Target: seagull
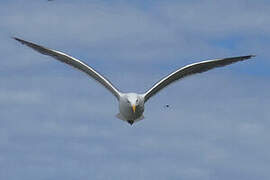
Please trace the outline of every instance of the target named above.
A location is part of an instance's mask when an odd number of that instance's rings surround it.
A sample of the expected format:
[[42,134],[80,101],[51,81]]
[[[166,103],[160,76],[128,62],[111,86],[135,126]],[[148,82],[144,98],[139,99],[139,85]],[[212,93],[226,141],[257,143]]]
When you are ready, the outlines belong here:
[[66,54],[62,52],[44,47],[24,40],[16,37],[12,37],[17,41],[33,49],[42,54],[50,56],[79,70],[85,73],[98,82],[102,85],[113,94],[119,103],[119,112],[116,117],[127,122],[131,125],[135,122],[143,119],[144,105],[147,101],[161,90],[176,81],[184,78],[188,76],[204,72],[214,68],[225,66],[236,62],[241,61],[248,60],[256,55],[251,55],[225,58],[210,60],[203,61],[184,66],[185,67],[180,68],[163,78],[155,84],[148,90],[144,93],[125,93],[120,91],[107,79],[91,67],[84,62],[77,59]]

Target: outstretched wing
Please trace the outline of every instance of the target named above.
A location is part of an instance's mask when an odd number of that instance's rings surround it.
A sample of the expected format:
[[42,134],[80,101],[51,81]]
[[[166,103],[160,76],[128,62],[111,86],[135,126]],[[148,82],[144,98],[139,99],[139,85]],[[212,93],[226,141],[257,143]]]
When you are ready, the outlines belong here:
[[42,54],[50,56],[77,69],[87,74],[94,79],[100,83],[106,88],[118,99],[119,99],[120,93],[112,84],[110,81],[105,78],[100,74],[88,65],[85,63],[79,60],[61,52],[43,47],[39,45],[14,37],[14,39],[41,53]]
[[226,58],[222,59],[209,60],[191,64],[179,69],[165,77],[158,82],[144,94],[145,100],[146,101],[151,97],[164,88],[170,84],[176,81],[186,77],[197,73],[201,73],[217,67],[220,67],[228,65],[239,61],[243,61],[249,59],[255,55],[249,55],[247,56],[243,56]]

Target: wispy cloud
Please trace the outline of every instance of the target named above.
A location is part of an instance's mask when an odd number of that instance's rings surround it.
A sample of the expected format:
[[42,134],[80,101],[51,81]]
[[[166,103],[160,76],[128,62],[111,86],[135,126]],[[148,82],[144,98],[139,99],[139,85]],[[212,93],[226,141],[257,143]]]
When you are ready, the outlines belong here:
[[[83,179],[116,179],[196,179],[269,179],[269,146],[267,142],[270,115],[269,110],[269,53],[267,49],[269,42],[269,1],[234,1],[214,2],[209,0],[199,1],[118,1],[114,2],[102,1],[65,1],[57,0],[52,2],[28,0],[30,2],[12,0],[7,2],[0,1],[1,40],[0,49],[1,56],[0,65],[0,179]],[[85,61],[107,77],[121,90],[143,92],[159,79],[180,66],[204,59],[253,53],[259,55],[253,60],[219,69],[186,79],[167,88],[146,104],[145,119],[132,127],[114,117],[119,108],[117,102],[108,91],[85,75],[19,44],[9,37],[18,36],[45,46],[63,51]],[[170,104],[170,108],[165,108],[164,104]]]

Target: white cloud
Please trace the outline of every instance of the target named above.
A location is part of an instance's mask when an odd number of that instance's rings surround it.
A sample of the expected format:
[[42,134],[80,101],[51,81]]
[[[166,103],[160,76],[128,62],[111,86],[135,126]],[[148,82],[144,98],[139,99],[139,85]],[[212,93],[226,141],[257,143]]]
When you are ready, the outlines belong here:
[[[257,35],[265,35],[269,36],[268,32],[269,24],[267,21],[268,13],[267,8],[263,11],[250,5],[245,5],[245,3],[210,3],[207,1],[204,3],[158,3],[149,11],[133,7],[126,3],[115,4],[117,5],[102,3],[85,3],[83,6],[78,3],[63,3],[49,4],[33,3],[26,7],[12,4],[7,8],[3,9],[1,20],[6,23],[1,25],[8,36],[14,35],[19,36],[46,46],[62,50],[72,55],[90,59],[105,59],[109,61],[121,62],[125,61],[131,63],[142,59],[144,63],[162,62],[170,60],[175,60],[180,61],[184,58],[193,59],[205,58],[229,55],[240,55],[239,50],[241,47],[232,50],[212,44],[212,40],[221,41],[225,38],[232,38],[238,36],[246,38],[251,35],[252,41],[257,39]],[[241,55],[247,53],[257,53],[258,48],[241,49]]]
[[[1,122],[0,135],[1,144],[0,153],[0,179],[38,179],[42,177],[62,179],[86,178],[107,179],[117,176],[121,179],[169,179],[182,177],[188,179],[229,179],[238,178],[269,179],[268,165],[266,161],[269,153],[269,146],[267,142],[269,121],[269,74],[260,72],[268,66],[266,57],[270,57],[267,49],[269,34],[268,7],[260,1],[227,1],[221,2],[205,1],[201,2],[193,1],[178,2],[172,1],[154,3],[150,9],[138,8],[127,2],[110,3],[90,1],[65,1],[57,0],[49,3],[33,1],[26,5],[24,1],[12,1],[0,7],[1,33],[2,42],[0,48],[3,60],[0,61],[0,118]],[[9,38],[12,34],[55,49],[61,50],[84,60],[110,79],[120,89],[126,91],[144,91],[163,76],[182,65],[210,57],[214,58],[230,55],[240,55],[251,52],[260,54],[253,60],[185,79],[167,88],[146,104],[145,119],[132,127],[114,117],[118,110],[117,103],[110,93],[94,81],[89,81],[87,76],[49,58],[38,54]],[[171,104],[169,109],[164,108],[164,104]]]
[[38,104],[42,102],[44,100],[43,95],[38,92],[30,92],[32,91],[23,92],[23,91],[21,92],[17,90],[10,91],[4,90],[6,91],[1,90],[3,91],[0,91],[0,100],[2,104]]

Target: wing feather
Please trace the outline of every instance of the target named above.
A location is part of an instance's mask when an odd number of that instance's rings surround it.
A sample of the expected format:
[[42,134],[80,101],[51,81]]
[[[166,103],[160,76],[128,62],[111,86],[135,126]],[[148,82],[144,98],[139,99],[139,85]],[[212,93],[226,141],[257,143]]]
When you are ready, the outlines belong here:
[[120,93],[112,84],[112,83],[96,71],[88,65],[85,63],[77,59],[59,51],[54,50],[35,44],[31,42],[26,41],[16,37],[14,37],[14,39],[37,51],[42,54],[50,56],[77,69],[85,73],[100,83],[106,88],[118,99],[119,99]]
[[146,101],[151,97],[167,86],[176,81],[184,78],[191,75],[204,72],[214,68],[225,66],[239,61],[243,61],[249,59],[255,55],[247,55],[249,56],[244,56],[225,58],[221,59],[209,60],[191,64],[183,67],[173,72],[159,81],[151,88],[144,94],[145,100]]

